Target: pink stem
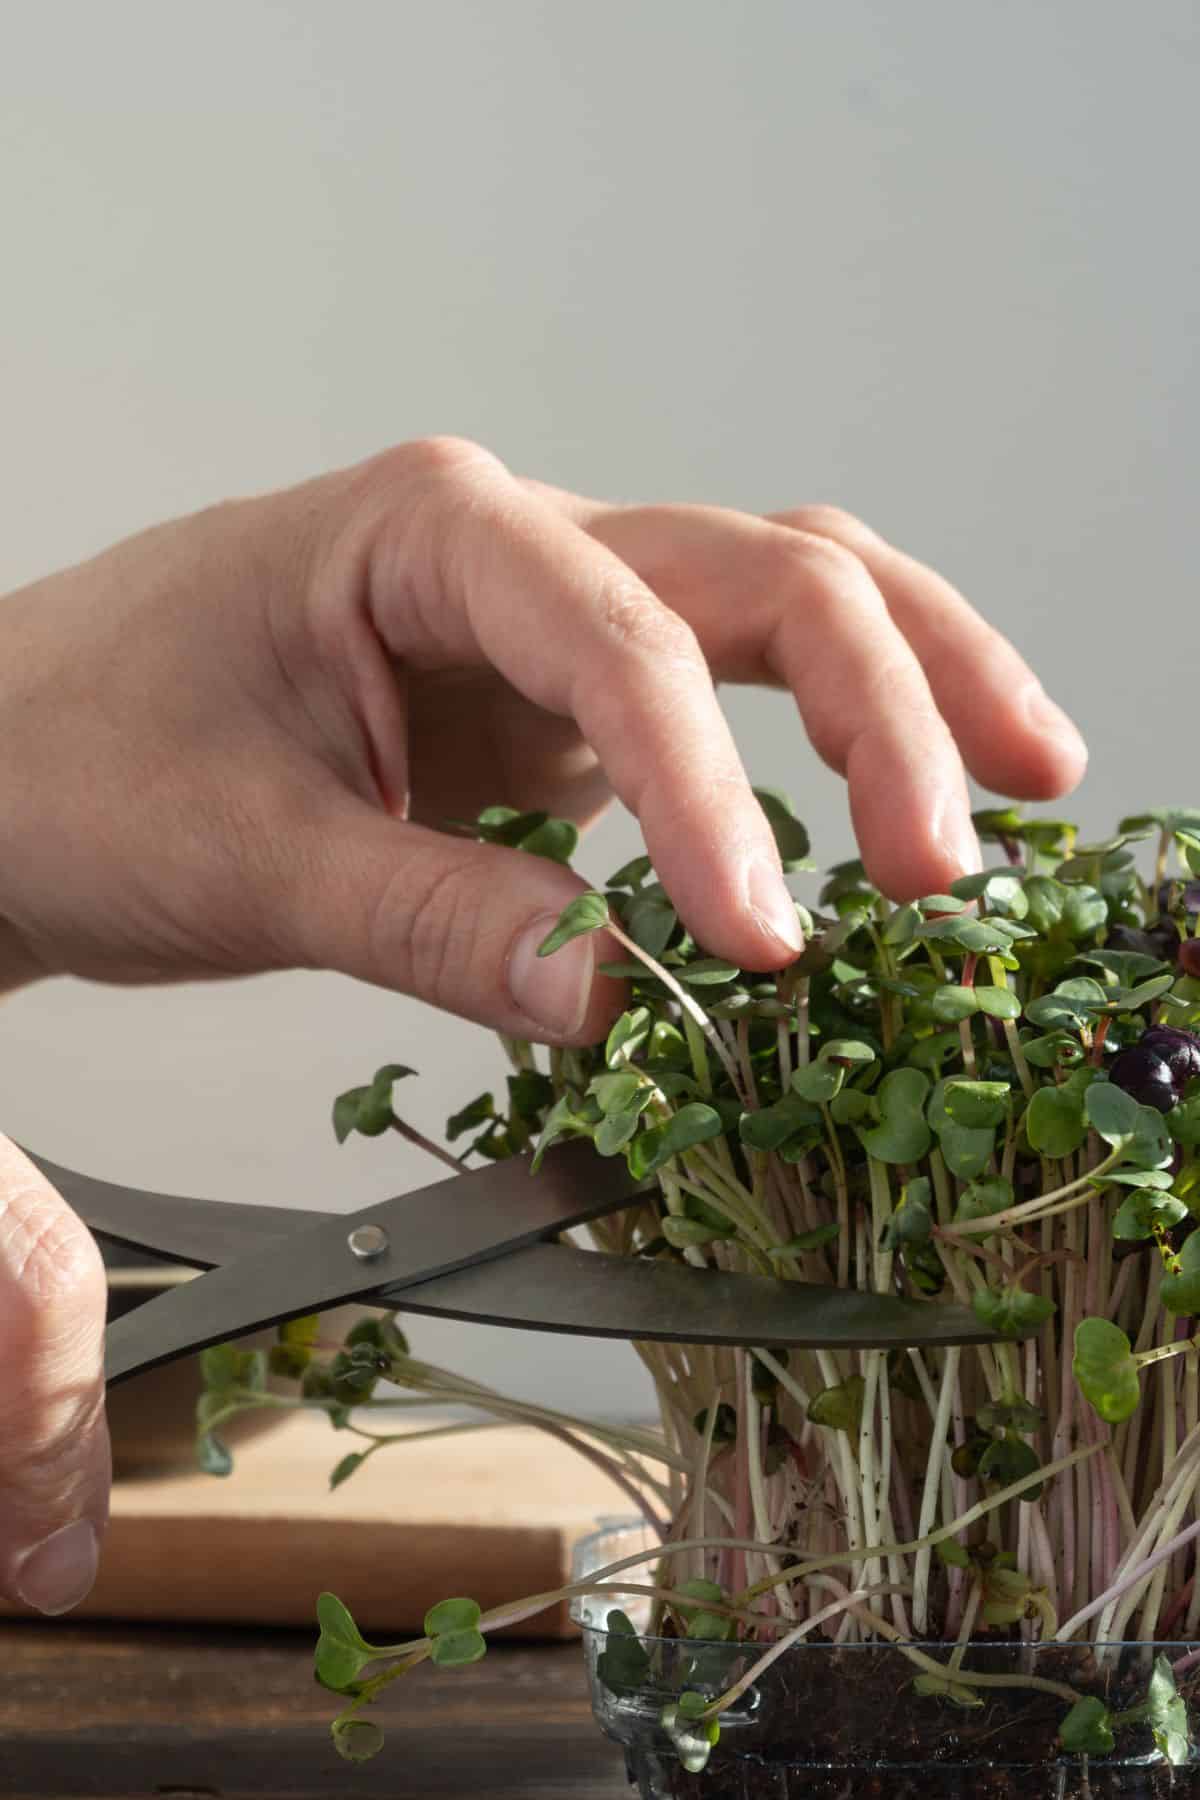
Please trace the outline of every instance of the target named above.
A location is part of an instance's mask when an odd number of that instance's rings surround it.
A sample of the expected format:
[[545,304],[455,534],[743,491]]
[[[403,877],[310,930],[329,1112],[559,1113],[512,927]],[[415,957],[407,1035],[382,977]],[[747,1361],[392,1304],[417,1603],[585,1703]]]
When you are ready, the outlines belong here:
[[1195,1575],[1192,1575],[1174,1597],[1160,1619],[1159,1630],[1161,1637],[1165,1640],[1169,1639],[1169,1635],[1188,1605],[1194,1587]]
[[[737,1370],[738,1412],[739,1427],[738,1440],[741,1451],[736,1463],[735,1514],[735,1536],[744,1539],[752,1537],[751,1500],[749,1478],[749,1437],[745,1427],[748,1409],[749,1379],[749,1354],[739,1349],[735,1354]],[[734,1556],[732,1585],[738,1590],[749,1585],[745,1551],[737,1551]]]

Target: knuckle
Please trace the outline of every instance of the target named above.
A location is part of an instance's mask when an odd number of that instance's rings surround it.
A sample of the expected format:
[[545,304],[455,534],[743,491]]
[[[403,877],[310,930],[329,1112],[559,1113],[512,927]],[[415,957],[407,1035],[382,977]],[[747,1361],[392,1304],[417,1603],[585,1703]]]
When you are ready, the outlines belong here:
[[[656,807],[658,828],[665,837],[694,842],[703,834],[713,814],[741,812],[746,796],[746,777],[739,769],[722,770],[706,771],[703,791],[699,798],[689,793],[679,793],[676,797],[666,798],[655,774],[647,773],[638,796],[653,784],[656,788]],[[743,853],[749,856],[765,850],[769,856],[774,846],[768,828],[762,837],[754,832],[755,813],[750,814],[750,829],[740,829],[736,840]]]
[[404,457],[406,464],[416,468],[420,473],[439,482],[446,480],[454,481],[466,475],[498,471],[503,467],[494,454],[471,440],[451,435],[436,435],[417,440],[401,448],[398,454]]
[[702,660],[697,635],[682,617],[660,602],[636,579],[622,580],[618,578],[606,583],[599,596],[599,614],[603,630],[619,652],[637,656],[648,656],[673,662],[693,663]]
[[852,549],[867,549],[878,546],[884,541],[869,525],[848,510],[832,504],[814,503],[794,510],[789,516],[796,529],[838,541]]
[[470,588],[475,564],[484,553],[492,531],[510,531],[516,488],[504,464],[488,450],[465,438],[438,436],[415,441],[394,453],[395,460],[385,467],[377,522],[384,526],[385,540],[391,543],[397,519],[401,520],[405,565],[409,572],[409,590],[413,597],[436,593],[463,593]]
[[412,526],[424,517],[434,518],[449,501],[471,499],[505,473],[503,466],[491,452],[467,439],[450,436],[431,436],[388,447],[346,473],[342,509],[351,524],[351,543],[357,545],[356,529],[373,530],[390,525],[398,508]]
[[28,1181],[12,1180],[0,1197],[0,1267],[25,1298],[48,1308],[58,1302],[85,1302],[103,1291],[105,1277],[98,1248],[84,1224],[48,1185],[31,1175]]
[[470,972],[464,967],[479,936],[481,899],[462,866],[442,863],[424,874],[411,864],[387,883],[374,909],[369,936],[369,963],[382,983],[417,996],[434,1005],[455,1010]]
[[17,1374],[0,1395],[0,1478],[19,1493],[22,1506],[48,1511],[90,1488],[104,1444],[101,1341],[105,1309],[105,1275],[98,1248],[83,1223],[46,1183],[12,1169],[0,1187],[0,1362]]
[[791,532],[777,545],[776,554],[780,557],[784,573],[832,594],[841,594],[851,590],[861,593],[865,587],[874,588],[861,560],[855,552],[836,540],[813,532]]
[[764,586],[775,598],[775,648],[781,652],[800,606],[812,632],[835,631],[844,622],[843,615],[850,614],[862,625],[886,618],[886,604],[868,571],[855,553],[833,540],[814,534],[784,531],[774,537],[768,547]]
[[912,721],[913,728],[931,748],[932,736],[943,737],[946,733],[946,728],[937,711],[923,673],[911,658],[901,655],[881,657],[864,675],[861,691],[866,710],[873,715],[903,714]]

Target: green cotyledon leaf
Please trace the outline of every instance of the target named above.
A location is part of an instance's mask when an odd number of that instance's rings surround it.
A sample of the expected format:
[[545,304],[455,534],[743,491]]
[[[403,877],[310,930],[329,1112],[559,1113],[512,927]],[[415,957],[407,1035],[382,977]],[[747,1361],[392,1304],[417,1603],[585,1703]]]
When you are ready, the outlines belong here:
[[1147,1716],[1156,1746],[1169,1765],[1176,1768],[1189,1760],[1190,1746],[1186,1705],[1178,1691],[1171,1663],[1161,1652],[1156,1659],[1150,1680],[1147,1704]]
[[932,1142],[932,1135],[925,1116],[925,1103],[930,1090],[929,1078],[919,1069],[898,1068],[885,1076],[879,1086],[876,1097],[880,1115],[879,1124],[870,1129],[858,1128],[860,1138],[869,1155],[887,1163],[916,1163],[926,1154]]
[[676,1155],[696,1145],[722,1134],[723,1126],[720,1114],[711,1106],[696,1101],[680,1108],[667,1122],[644,1130],[631,1140],[626,1151],[628,1166],[635,1179],[641,1180],[660,1169]]
[[1073,1754],[1083,1755],[1106,1756],[1115,1748],[1115,1741],[1110,1715],[1102,1700],[1094,1696],[1085,1696],[1076,1703],[1065,1716],[1059,1728],[1059,1737],[1064,1749]]
[[589,891],[577,896],[562,911],[556,924],[538,947],[537,955],[541,957],[549,956],[576,937],[602,928],[610,922],[609,903],[605,895],[594,891]]
[[1160,1298],[1165,1309],[1173,1314],[1193,1316],[1200,1312],[1200,1231],[1194,1231],[1184,1242],[1174,1266],[1163,1277],[1160,1292]]
[[1080,1388],[1098,1415],[1109,1424],[1119,1424],[1136,1410],[1141,1395],[1137,1367],[1128,1337],[1118,1326],[1103,1317],[1090,1317],[1080,1321],[1075,1330],[1073,1371]]
[[988,1328],[1008,1337],[1025,1337],[1033,1334],[1056,1310],[1054,1301],[1015,1285],[1003,1285],[976,1290],[972,1297],[972,1307],[980,1321]]

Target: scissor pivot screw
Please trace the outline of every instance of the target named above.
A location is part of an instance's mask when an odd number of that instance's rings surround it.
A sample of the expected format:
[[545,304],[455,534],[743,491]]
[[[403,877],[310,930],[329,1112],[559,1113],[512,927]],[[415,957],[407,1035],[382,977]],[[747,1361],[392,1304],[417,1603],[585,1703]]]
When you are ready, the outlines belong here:
[[357,1227],[349,1233],[347,1242],[349,1248],[355,1257],[364,1261],[372,1260],[383,1254],[389,1246],[388,1232],[379,1225],[370,1224]]

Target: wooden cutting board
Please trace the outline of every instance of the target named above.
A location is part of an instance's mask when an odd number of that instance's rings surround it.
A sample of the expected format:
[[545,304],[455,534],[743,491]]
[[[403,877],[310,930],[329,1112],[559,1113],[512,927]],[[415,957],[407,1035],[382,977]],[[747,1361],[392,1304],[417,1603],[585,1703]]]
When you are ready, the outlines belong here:
[[[237,1449],[233,1474],[223,1479],[188,1470],[154,1479],[116,1481],[99,1582],[73,1617],[313,1626],[317,1594],[328,1587],[345,1600],[367,1637],[390,1639],[418,1629],[429,1606],[448,1596],[470,1595],[484,1608],[557,1587],[569,1579],[572,1546],[602,1521],[629,1517],[632,1503],[619,1487],[577,1452],[534,1428],[499,1426],[382,1450],[333,1492],[329,1472],[358,1441],[333,1431],[321,1415],[299,1412],[276,1429]],[[564,1603],[513,1630],[518,1637],[573,1636]]]

